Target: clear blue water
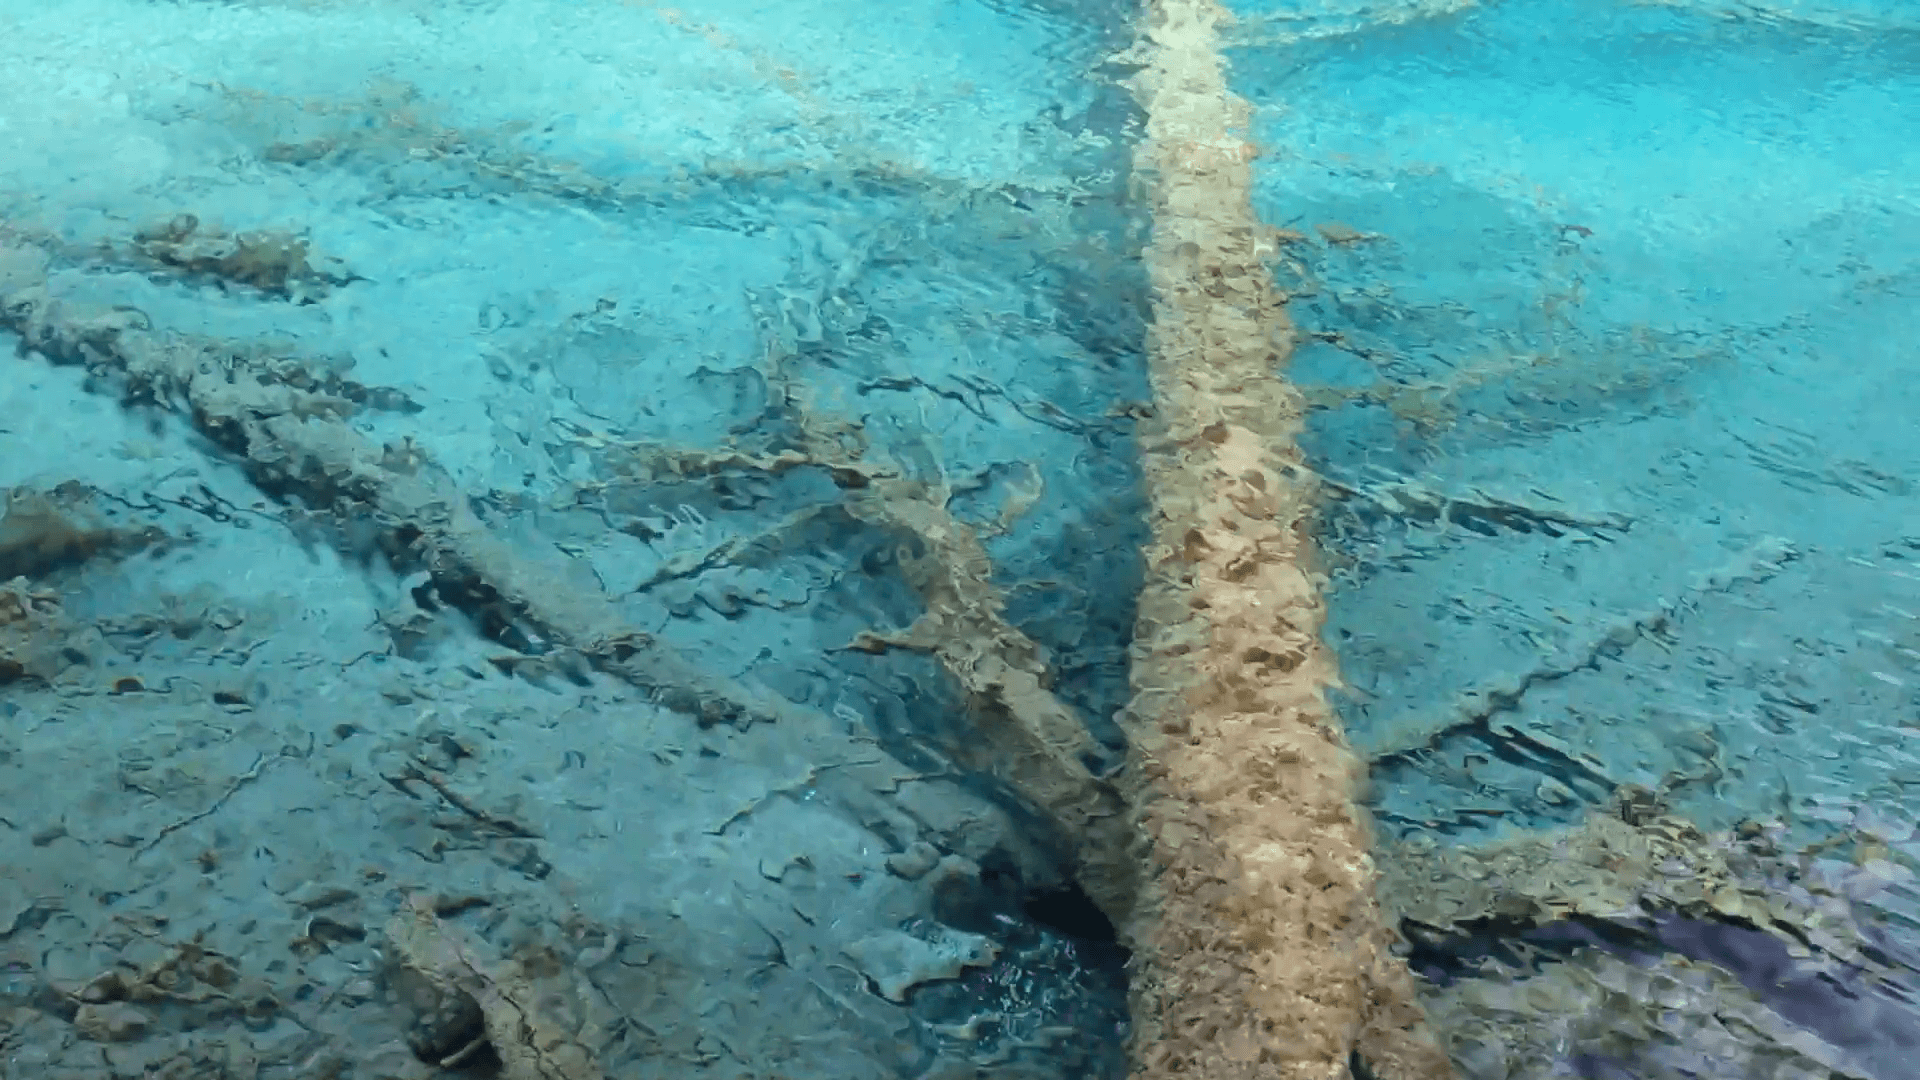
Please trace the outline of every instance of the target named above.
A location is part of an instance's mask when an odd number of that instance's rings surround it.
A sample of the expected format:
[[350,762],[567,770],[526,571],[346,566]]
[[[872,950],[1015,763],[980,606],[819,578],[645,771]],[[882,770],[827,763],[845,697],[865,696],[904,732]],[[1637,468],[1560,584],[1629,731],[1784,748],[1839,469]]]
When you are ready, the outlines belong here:
[[[1920,33],[1901,6],[1723,6],[1507,3],[1321,37],[1285,8],[1243,7],[1245,45],[1232,53],[1238,89],[1256,104],[1263,217],[1303,233],[1281,272],[1305,341],[1292,374],[1318,403],[1310,448],[1341,493],[1327,508],[1335,558],[1331,632],[1349,685],[1342,710],[1355,746],[1370,759],[1381,830],[1405,842],[1470,849],[1578,822],[1627,783],[1657,790],[1675,813],[1708,829],[1763,826],[1790,851],[1824,850],[1830,866],[1912,859],[1920,594],[1915,275]],[[1915,1021],[1867,996],[1781,1006],[1818,1031],[1852,1029],[1863,1073],[1905,1076]],[[1862,904],[1910,958],[1916,897],[1903,870]],[[1667,1076],[1655,1061],[1621,1066]]]
[[[1353,560],[1334,601],[1345,669],[1357,692],[1347,715],[1357,745],[1397,754],[1382,799],[1397,813],[1422,817],[1456,794],[1431,789],[1403,757],[1478,710],[1453,705],[1455,694],[1550,670],[1500,722],[1550,732],[1571,751],[1598,757],[1611,781],[1646,783],[1688,768],[1702,734],[1737,771],[1688,790],[1686,813],[1716,827],[1789,804],[1796,824],[1818,833],[1833,824],[1802,809],[1842,801],[1894,815],[1912,812],[1900,779],[1912,766],[1915,495],[1913,254],[1920,242],[1909,179],[1920,145],[1913,46],[1896,25],[1839,33],[1791,20],[1715,20],[1677,9],[1627,6],[1603,20],[1550,4],[1515,4],[1421,23],[1361,41],[1344,38],[1236,55],[1243,91],[1263,106],[1257,135],[1276,150],[1262,174],[1262,212],[1310,233],[1291,272],[1306,346],[1294,377],[1336,399],[1318,415],[1313,447],[1333,478],[1367,492],[1407,483],[1463,502],[1446,528],[1349,497],[1332,514]],[[1671,610],[1662,633],[1588,655],[1620,620]],[[1520,800],[1468,831],[1538,826],[1542,810]],[[1336,246],[1310,235],[1318,222],[1339,221],[1374,238]],[[1731,567],[1753,580],[1703,581]],[[1524,787],[1525,769],[1490,786]]]
[[[983,771],[965,693],[936,649],[848,647],[916,624],[943,566],[925,520],[870,500],[874,476],[978,536],[1008,625],[1042,650],[1054,693],[1088,728],[1094,769],[1117,764],[1144,513],[1132,416],[1146,399],[1144,213],[1128,171],[1141,117],[1122,81],[1137,13],[1117,3],[178,3],[0,0],[0,488],[0,705],[0,1076],[433,1076],[435,1062],[522,1069],[476,1025],[493,992],[530,1009],[606,1076],[1123,1076],[1124,978],[1116,951],[1067,904],[1058,840]],[[1579,827],[1637,785],[1705,832],[1759,831],[1777,853],[1748,882],[1799,902],[1828,895],[1865,951],[1841,955],[1697,912],[1472,927],[1424,964],[1435,1021],[1465,1076],[1823,1075],[1900,1078],[1920,1035],[1911,1007],[1920,768],[1920,390],[1920,20],[1887,1],[1403,4],[1233,5],[1231,85],[1254,105],[1258,215],[1295,234],[1274,266],[1300,337],[1288,374],[1314,404],[1305,450],[1329,484],[1322,526],[1343,710],[1390,863],[1396,852],[1475,852]],[[1616,1002],[1466,1008],[1604,957],[1659,974],[1690,956],[1718,989]],[[1696,1020],[1755,1054],[1679,1056]],[[470,1003],[421,977],[458,945]],[[1497,1013],[1511,1045],[1550,1048],[1514,1066],[1474,1024]],[[439,911],[427,946],[404,928],[417,900]]]

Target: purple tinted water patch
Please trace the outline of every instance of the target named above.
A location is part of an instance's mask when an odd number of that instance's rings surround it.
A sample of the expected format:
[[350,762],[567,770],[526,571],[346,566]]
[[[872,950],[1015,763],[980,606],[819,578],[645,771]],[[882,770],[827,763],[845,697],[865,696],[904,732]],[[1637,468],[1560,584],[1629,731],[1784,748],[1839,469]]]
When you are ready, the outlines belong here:
[[1893,1080],[1910,1074],[1914,1054],[1920,1051],[1920,1012],[1914,1009],[1913,992],[1918,984],[1910,977],[1891,982],[1863,980],[1861,971],[1824,965],[1818,970],[1791,955],[1787,943],[1762,931],[1726,924],[1667,916],[1654,921],[1652,929],[1657,942],[1691,959],[1711,962],[1735,974],[1758,997],[1786,1019],[1808,1029],[1835,1046],[1845,1047],[1862,1069],[1883,1080]]

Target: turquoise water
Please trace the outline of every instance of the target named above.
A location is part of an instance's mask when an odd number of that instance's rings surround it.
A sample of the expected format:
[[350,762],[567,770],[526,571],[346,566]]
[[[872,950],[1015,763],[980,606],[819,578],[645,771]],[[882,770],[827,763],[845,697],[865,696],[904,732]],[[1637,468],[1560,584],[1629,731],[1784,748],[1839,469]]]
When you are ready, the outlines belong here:
[[[1496,792],[1534,788],[1542,770],[1569,782],[1654,784],[1670,774],[1714,774],[1682,785],[1687,816],[1713,827],[1783,811],[1806,840],[1835,826],[1838,805],[1897,821],[1914,805],[1900,790],[1912,767],[1915,497],[1913,252],[1920,244],[1911,178],[1920,148],[1912,38],[1891,22],[1837,30],[1791,19],[1713,19],[1670,7],[1626,7],[1604,21],[1547,5],[1510,5],[1409,26],[1362,43],[1343,38],[1237,56],[1246,94],[1263,104],[1258,135],[1278,150],[1263,174],[1262,211],[1277,223],[1343,222],[1373,238],[1334,246],[1311,237],[1291,268],[1306,347],[1294,372],[1303,385],[1328,388],[1314,446],[1335,481],[1357,491],[1331,513],[1346,555],[1334,608],[1353,700],[1347,714],[1356,745],[1384,758],[1383,806],[1396,818],[1431,817],[1464,793],[1435,790],[1413,752],[1486,753],[1489,724],[1552,737],[1490,767],[1484,792],[1503,812],[1453,824],[1468,833],[1532,826],[1567,813]],[[1429,493],[1398,509],[1366,496],[1398,485]],[[1496,693],[1520,681],[1519,701],[1454,703],[1462,690]],[[1443,526],[1419,510],[1437,499],[1456,499]]]
[[[1355,746],[1370,759],[1381,830],[1412,844],[1472,848],[1579,821],[1629,783],[1657,791],[1675,813],[1710,830],[1761,826],[1815,878],[1871,866],[1855,895],[1883,936],[1890,989],[1847,996],[1787,979],[1749,978],[1761,997],[1855,1052],[1846,1068],[1877,1076],[1906,1075],[1917,1029],[1906,1007],[1916,910],[1912,874],[1920,594],[1915,275],[1920,33],[1899,5],[1620,5],[1507,3],[1355,30],[1250,5],[1233,60],[1238,89],[1256,104],[1263,217],[1302,232],[1281,269],[1305,340],[1293,374],[1319,404],[1310,447],[1339,492],[1326,517],[1334,548],[1331,632],[1349,685],[1342,708]],[[1621,1075],[1670,1075],[1656,1054],[1615,1056]],[[1679,948],[1742,971],[1728,950]]]
[[[1064,879],[1061,839],[987,772],[967,694],[938,646],[860,642],[913,627],[942,588],[988,584],[1090,736],[1089,769],[1116,767],[1144,518],[1132,419],[1146,400],[1145,218],[1129,168],[1141,118],[1124,84],[1135,11],[1110,3],[175,3],[0,0],[0,488],[0,953],[0,1077],[416,1076],[529,1067],[482,1022],[505,1001],[540,1020],[548,1066],[582,1076],[1124,1076],[1124,960]],[[1742,882],[1827,912],[1851,934],[1789,942],[1740,918],[1669,909],[1422,927],[1413,959],[1463,1076],[1904,1076],[1912,1048],[1920,606],[1915,255],[1920,239],[1920,23],[1891,3],[1510,3],[1239,6],[1227,53],[1234,89],[1254,104],[1258,214],[1294,234],[1274,268],[1302,338],[1289,372],[1314,406],[1305,446],[1330,495],[1322,520],[1345,717],[1391,866],[1401,851],[1470,853],[1578,827],[1641,787],[1674,819],[1766,838]],[[1612,1005],[1558,995],[1576,970],[1617,988]],[[942,539],[963,525],[988,557],[977,580]]]

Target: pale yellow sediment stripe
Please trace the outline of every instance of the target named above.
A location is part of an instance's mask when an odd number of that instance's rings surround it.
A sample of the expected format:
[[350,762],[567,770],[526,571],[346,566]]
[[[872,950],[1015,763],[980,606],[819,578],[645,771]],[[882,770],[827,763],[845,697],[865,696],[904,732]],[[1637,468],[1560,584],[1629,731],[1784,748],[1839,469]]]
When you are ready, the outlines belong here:
[[1132,990],[1135,1077],[1345,1079],[1356,1051],[1381,1080],[1447,1077],[1452,1069],[1433,1041],[1378,906],[1367,822],[1354,802],[1362,776],[1324,694],[1337,677],[1333,658],[1320,639],[1323,610],[1308,531],[1314,491],[1295,444],[1305,409],[1282,373],[1293,332],[1265,265],[1274,241],[1251,205],[1253,147],[1244,138],[1249,107],[1227,89],[1218,32],[1231,16],[1212,0],[1152,0],[1145,11],[1135,88],[1148,120],[1135,164],[1154,217],[1146,258],[1155,299],[1150,351],[1156,415],[1142,449],[1154,523],[1133,659],[1130,762],[1123,781],[1145,876],[1127,884],[1123,934],[1137,955]]

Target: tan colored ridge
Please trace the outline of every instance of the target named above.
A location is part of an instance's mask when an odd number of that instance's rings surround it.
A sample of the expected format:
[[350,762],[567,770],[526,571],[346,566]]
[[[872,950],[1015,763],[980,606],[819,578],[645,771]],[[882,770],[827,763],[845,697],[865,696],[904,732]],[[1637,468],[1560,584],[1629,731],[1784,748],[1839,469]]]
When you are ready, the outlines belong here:
[[1308,532],[1314,492],[1296,445],[1304,410],[1299,394],[1279,373],[1291,349],[1292,329],[1265,265],[1274,241],[1252,210],[1248,105],[1228,91],[1218,40],[1228,13],[1212,0],[1150,0],[1134,86],[1148,121],[1135,161],[1155,216],[1146,258],[1155,298],[1149,353],[1157,416],[1142,453],[1154,520],[1134,653],[1127,791],[1148,869],[1122,930],[1137,956],[1132,990],[1134,1077],[1345,1079],[1356,1053],[1381,1080],[1448,1077],[1451,1065],[1432,1039],[1375,898],[1369,829],[1354,801],[1362,775],[1323,692],[1336,678],[1333,658],[1320,639],[1323,611]]

